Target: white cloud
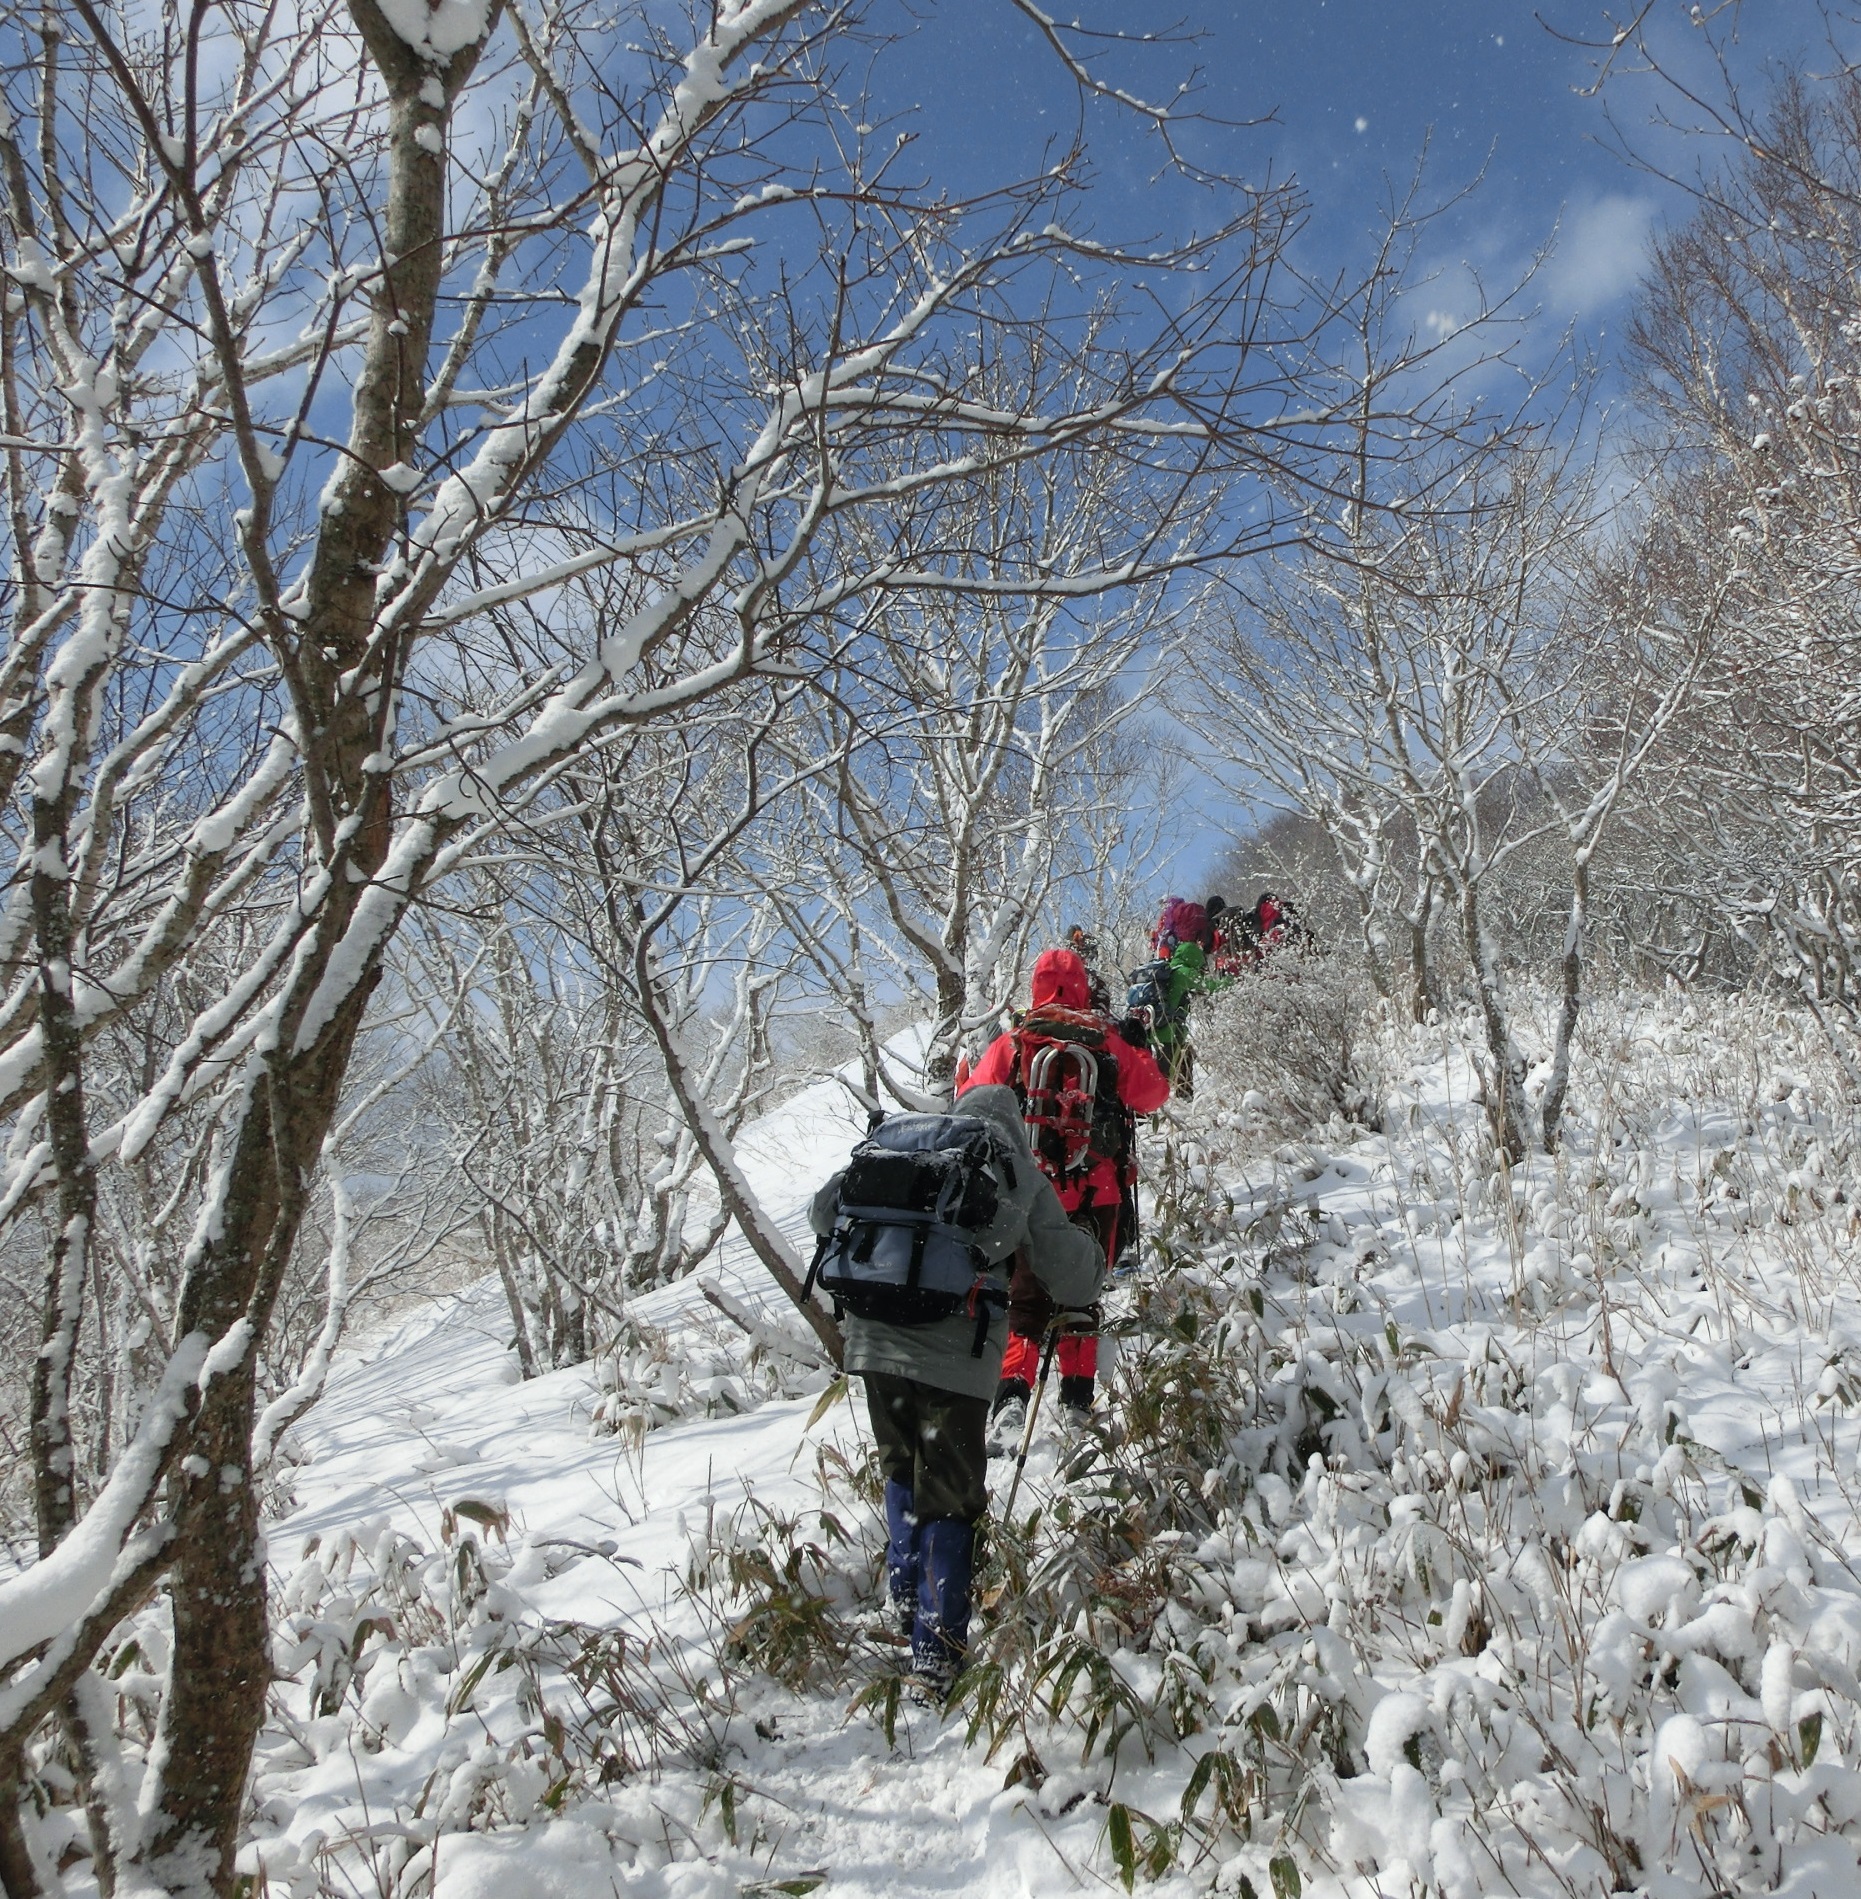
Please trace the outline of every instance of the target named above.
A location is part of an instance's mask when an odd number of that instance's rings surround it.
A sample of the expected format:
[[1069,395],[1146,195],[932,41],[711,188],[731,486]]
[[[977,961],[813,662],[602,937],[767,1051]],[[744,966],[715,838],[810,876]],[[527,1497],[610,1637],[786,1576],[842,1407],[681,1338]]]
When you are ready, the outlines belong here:
[[1658,204],[1652,197],[1611,193],[1567,210],[1557,236],[1554,250],[1540,283],[1548,310],[1559,315],[1586,315],[1605,309],[1636,285],[1645,266]]
[[1354,129],[1359,135],[1367,131],[1368,122],[1367,117],[1359,116],[1354,119]]

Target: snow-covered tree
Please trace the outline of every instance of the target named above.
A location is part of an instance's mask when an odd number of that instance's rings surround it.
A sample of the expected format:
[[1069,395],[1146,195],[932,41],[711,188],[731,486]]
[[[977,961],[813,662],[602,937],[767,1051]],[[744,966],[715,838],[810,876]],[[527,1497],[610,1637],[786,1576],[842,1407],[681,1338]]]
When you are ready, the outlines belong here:
[[[1597,508],[1574,432],[1535,423],[1461,463],[1449,480],[1380,495],[1377,506],[1356,511],[1345,544],[1280,564],[1250,613],[1210,630],[1202,672],[1212,691],[1192,713],[1241,769],[1325,826],[1358,898],[1372,970],[1383,964],[1392,925],[1406,938],[1416,1012],[1438,999],[1428,931],[1437,903],[1452,913],[1487,1048],[1484,1088],[1499,1143],[1511,1159],[1556,1140],[1580,1003],[1591,861],[1628,788],[1687,699],[1703,646],[1645,640],[1646,622],[1626,629],[1585,596],[1586,552]],[[1561,998],[1539,1112],[1528,1099],[1528,1067],[1508,999],[1499,897],[1513,863],[1555,839],[1568,895],[1560,956]]]
[[[1006,471],[971,497],[974,545],[940,591],[888,600],[822,706],[823,746],[839,757],[831,784],[816,793],[823,833],[841,860],[832,888],[853,927],[861,910],[889,947],[900,983],[929,1002],[932,1024],[924,1072],[930,1090],[947,1093],[962,1049],[978,1052],[1024,979],[1037,932],[1054,927],[1053,902],[1097,828],[1105,802],[1130,791],[1114,742],[1122,722],[1143,702],[1193,606],[1160,581],[1099,602],[1003,596],[992,576],[1024,562],[1061,572],[1150,498],[1128,492],[1115,462],[1100,457],[1062,481],[1054,464]],[[1192,520],[1172,519],[1163,531],[1172,538],[1198,532]]]
[[1698,918],[1726,926],[1816,1011],[1861,1086],[1861,847],[1861,763],[1855,748],[1861,620],[1856,611],[1857,539],[1861,532],[1861,323],[1853,288],[1861,259],[1861,83],[1851,62],[1825,80],[1789,76],[1759,103],[1748,102],[1728,77],[1712,101],[1710,129],[1734,142],[1700,187],[1692,216],[1659,241],[1629,336],[1656,479],[1653,536],[1666,552],[1640,579],[1666,618],[1712,614],[1721,626],[1689,714],[1665,756],[1646,825],[1649,881],[1674,898],[1686,933],[1663,947],[1697,956]]
[[[884,23],[817,0],[742,0],[677,15],[457,0],[183,9],[146,34],[84,0],[0,23],[0,265],[9,638],[0,667],[0,780],[16,872],[0,912],[0,1107],[10,1126],[0,1220],[39,1219],[47,1236],[31,1418],[39,1561],[0,1586],[0,1876],[13,1899],[59,1886],[32,1833],[28,1748],[48,1717],[63,1721],[88,1796],[100,1884],[229,1892],[242,1787],[271,1669],[253,1451],[264,1352],[367,1017],[404,921],[503,830],[550,814],[562,774],[614,730],[666,720],[763,671],[806,678],[881,594],[937,591],[954,522],[940,498],[979,470],[1108,443],[1179,495],[1291,458],[1324,417],[1254,436],[1283,406],[1285,323],[1266,286],[1295,207],[1283,190],[1238,194],[1193,253],[1078,236],[1072,161],[967,202],[907,173],[899,144],[837,90],[840,47],[869,49]],[[135,1432],[92,1484],[73,1461],[73,1391],[93,1330],[103,1179],[140,1169],[171,1183],[178,1297],[152,1349]],[[1091,596],[1271,532],[1257,520],[1187,543],[1143,525],[996,577],[1005,597]],[[119,1758],[98,1661],[122,1615],[160,1587],[173,1616],[156,1743],[138,1783]],[[1190,260],[1202,268],[1197,308],[1148,318],[1135,294],[1108,326],[1098,285],[1136,288]],[[1004,393],[998,339],[1033,323],[1054,341]],[[592,575],[618,577],[625,608],[598,623],[567,606]],[[1037,36],[1065,54],[1071,35],[1039,17]]]

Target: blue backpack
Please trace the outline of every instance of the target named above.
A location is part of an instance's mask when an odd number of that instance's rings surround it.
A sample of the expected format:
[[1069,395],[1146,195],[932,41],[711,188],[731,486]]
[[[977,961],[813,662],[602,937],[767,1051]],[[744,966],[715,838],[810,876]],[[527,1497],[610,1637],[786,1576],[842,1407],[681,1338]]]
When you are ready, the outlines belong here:
[[1126,1014],[1141,1015],[1152,1026],[1170,1019],[1169,1003],[1171,963],[1166,957],[1145,964],[1130,973],[1126,1004]]

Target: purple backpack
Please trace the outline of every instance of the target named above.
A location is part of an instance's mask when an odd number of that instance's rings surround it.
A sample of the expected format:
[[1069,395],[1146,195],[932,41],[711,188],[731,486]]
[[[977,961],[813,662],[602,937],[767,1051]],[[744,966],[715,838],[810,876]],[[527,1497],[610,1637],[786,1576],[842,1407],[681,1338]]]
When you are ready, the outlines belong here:
[[1152,936],[1152,943],[1158,957],[1167,959],[1178,945],[1184,942],[1195,942],[1206,947],[1209,931],[1206,909],[1202,904],[1172,896],[1165,903]]

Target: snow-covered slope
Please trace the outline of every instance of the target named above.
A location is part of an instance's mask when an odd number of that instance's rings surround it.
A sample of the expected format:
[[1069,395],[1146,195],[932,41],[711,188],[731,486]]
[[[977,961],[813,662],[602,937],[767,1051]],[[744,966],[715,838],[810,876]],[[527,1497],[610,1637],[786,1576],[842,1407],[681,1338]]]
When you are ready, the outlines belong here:
[[[1026,1596],[1022,1615],[1061,1614],[1042,1640],[1084,1640],[1136,1715],[1109,1759],[1029,1663],[1000,1663],[1028,1718],[995,1753],[923,1710],[849,1707],[889,1659],[849,1633],[872,1563],[857,1407],[791,1365],[770,1398],[731,1331],[684,1286],[639,1302],[666,1342],[625,1371],[635,1393],[663,1385],[659,1429],[615,1435],[590,1430],[615,1371],[516,1382],[496,1296],[478,1287],[345,1359],[299,1434],[292,1506],[272,1531],[285,1681],[258,1780],[253,1860],[299,1899],[324,1886],[459,1899],[803,1891],[1040,1896],[1162,1871],[1162,1889],[1330,1894],[1776,1891],[1816,1899],[1861,1892],[1859,1743],[1861,1302],[1846,1132],[1792,1030],[1648,1007],[1621,1016],[1583,1077],[1587,1115],[1564,1152],[1497,1190],[1464,1055],[1442,1036],[1390,1039],[1385,1134],[1263,1147],[1232,1090],[1210,1089],[1150,1158],[1196,1218],[1170,1230],[1175,1264],[1120,1297],[1127,1394],[1160,1389],[1191,1356],[1239,1406],[1226,1460],[1206,1470],[1206,1533],[1143,1531],[1113,1432],[1096,1463],[1043,1436],[1026,1497],[1042,1514],[1028,1549],[1056,1549],[1062,1492],[1084,1539],[1107,1511],[1173,1553],[1110,1591]],[[859,1129],[842,1090],[799,1095],[744,1143],[759,1191],[787,1225]],[[760,1300],[753,1264],[734,1253],[716,1271]]]
[[[576,1367],[523,1384],[511,1349],[509,1312],[495,1279],[488,1277],[455,1297],[428,1307],[338,1359],[321,1402],[293,1431],[292,1450],[305,1463],[293,1488],[299,1504],[279,1527],[276,1540],[286,1542],[354,1521],[387,1499],[428,1498],[435,1521],[439,1502],[469,1483],[480,1493],[509,1493],[527,1523],[534,1507],[555,1524],[550,1502],[528,1488],[539,1472],[559,1464],[567,1475],[549,1491],[567,1512],[555,1530],[571,1534],[569,1498],[584,1497],[589,1471],[613,1462],[612,1440],[590,1445],[590,1423],[599,1395],[592,1367]],[[806,1204],[815,1187],[842,1161],[866,1123],[848,1091],[831,1078],[808,1086],[746,1129],[737,1152],[765,1210],[805,1258],[808,1248]],[[731,1231],[695,1277],[639,1296],[628,1309],[645,1326],[715,1329],[700,1286],[708,1282],[751,1311],[779,1312],[783,1298],[740,1235]],[[700,1462],[713,1451],[699,1426]]]
[[[708,1471],[758,1485],[793,1455],[794,1423],[790,1416],[699,1420],[650,1436],[643,1461],[619,1457],[616,1438],[590,1434],[600,1390],[594,1368],[582,1365],[523,1383],[510,1347],[510,1316],[496,1279],[487,1278],[456,1297],[434,1304],[336,1362],[324,1398],[294,1431],[292,1449],[303,1462],[292,1487],[297,1504],[273,1533],[275,1547],[328,1533],[390,1507],[410,1510],[431,1531],[446,1500],[461,1495],[496,1498],[534,1535],[598,1540],[628,1532],[640,1559],[660,1567],[669,1517],[705,1491]],[[738,1156],[764,1207],[805,1258],[807,1199],[864,1130],[865,1121],[845,1088],[830,1080],[810,1085],[745,1131]],[[694,1278],[641,1295],[628,1309],[644,1326],[677,1328],[687,1343],[730,1330],[704,1302],[700,1285],[709,1282],[752,1311],[780,1311],[782,1295],[734,1230]],[[788,1442],[773,1463],[756,1448],[764,1437]]]

